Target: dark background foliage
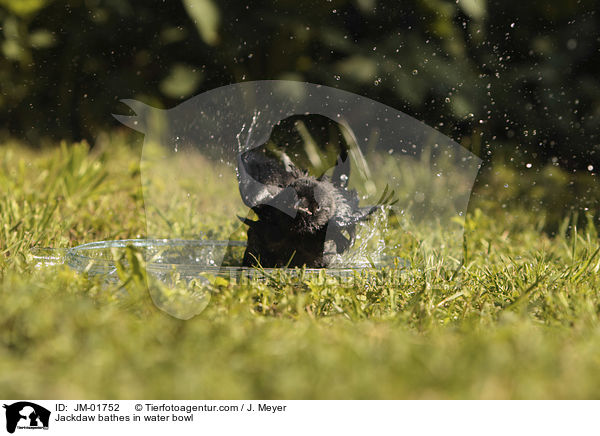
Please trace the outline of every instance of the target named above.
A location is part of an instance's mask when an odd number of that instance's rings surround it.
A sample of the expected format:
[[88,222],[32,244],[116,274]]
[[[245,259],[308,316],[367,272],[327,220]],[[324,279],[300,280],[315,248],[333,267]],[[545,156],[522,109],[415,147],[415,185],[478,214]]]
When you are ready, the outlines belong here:
[[166,108],[201,92],[234,82],[267,79],[301,80],[337,87],[372,98],[409,114],[438,129],[486,159],[499,153],[519,166],[532,162],[554,162],[571,169],[587,170],[590,165],[600,166],[600,48],[599,2],[595,0],[518,1],[514,0],[416,0],[404,2],[373,0],[261,0],[257,1],[175,0],[0,0],[1,51],[0,76],[0,130],[4,136],[20,137],[37,146],[46,138],[94,141],[100,131],[117,126],[110,114],[128,111],[118,100],[133,97]]

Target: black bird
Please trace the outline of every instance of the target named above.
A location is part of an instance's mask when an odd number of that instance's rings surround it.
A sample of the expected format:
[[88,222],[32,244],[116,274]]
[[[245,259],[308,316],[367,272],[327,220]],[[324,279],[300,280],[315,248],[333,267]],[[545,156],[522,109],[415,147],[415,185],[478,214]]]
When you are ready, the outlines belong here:
[[[344,149],[339,156],[331,179],[324,174],[319,177],[312,176],[305,170],[299,169],[283,151],[262,146],[242,153],[238,157],[239,190],[244,203],[254,211],[259,220],[240,219],[249,226],[247,233],[247,247],[243,261],[243,266],[282,267],[303,266],[321,268],[329,266],[336,256],[347,250],[354,241],[356,224],[365,219],[376,210],[377,206],[360,208],[357,191],[346,188],[350,170],[350,161]],[[386,190],[379,203],[389,201]]]

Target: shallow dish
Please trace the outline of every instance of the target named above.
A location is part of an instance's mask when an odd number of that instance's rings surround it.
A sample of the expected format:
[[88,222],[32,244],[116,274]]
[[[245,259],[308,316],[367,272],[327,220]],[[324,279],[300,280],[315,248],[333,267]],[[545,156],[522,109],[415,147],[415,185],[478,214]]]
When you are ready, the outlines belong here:
[[89,274],[103,276],[110,281],[117,281],[117,262],[128,265],[125,254],[128,247],[132,247],[143,255],[147,272],[165,282],[174,276],[179,280],[189,281],[194,279],[207,280],[216,276],[236,281],[247,279],[264,279],[273,278],[283,273],[295,277],[311,278],[324,277],[350,278],[367,270],[372,270],[387,265],[389,262],[380,262],[365,268],[365,264],[341,268],[252,268],[240,266],[246,244],[242,241],[189,240],[177,239],[129,239],[127,240],[101,241],[89,243],[65,250],[35,249],[34,256],[41,264],[53,264],[64,263],[75,270]]

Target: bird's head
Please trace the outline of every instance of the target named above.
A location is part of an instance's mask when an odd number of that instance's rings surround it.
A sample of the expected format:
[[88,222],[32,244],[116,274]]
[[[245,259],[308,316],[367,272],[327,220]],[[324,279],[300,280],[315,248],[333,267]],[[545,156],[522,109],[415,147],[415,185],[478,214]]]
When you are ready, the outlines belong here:
[[296,193],[297,198],[293,206],[297,213],[294,223],[295,230],[301,233],[313,233],[323,228],[333,216],[336,208],[335,199],[335,188],[329,181],[323,181],[310,177],[303,177],[296,180],[289,185]]

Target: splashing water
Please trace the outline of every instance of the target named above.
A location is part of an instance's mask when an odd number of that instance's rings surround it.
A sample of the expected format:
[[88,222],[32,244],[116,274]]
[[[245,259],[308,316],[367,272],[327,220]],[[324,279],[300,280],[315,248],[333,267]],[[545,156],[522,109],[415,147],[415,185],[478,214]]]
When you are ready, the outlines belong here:
[[346,252],[336,256],[330,267],[340,267],[353,268],[376,267],[381,264],[384,258],[386,246],[384,235],[388,229],[388,214],[385,206],[380,206],[371,216],[369,220],[361,222],[357,224],[355,241]]
[[236,136],[238,144],[238,153],[242,153],[250,149],[250,142],[254,129],[257,124],[258,118],[260,115],[260,111],[254,111],[251,122],[248,128],[247,133],[246,139],[244,143],[242,143],[241,136],[246,128],[246,124],[244,123],[240,131]]

